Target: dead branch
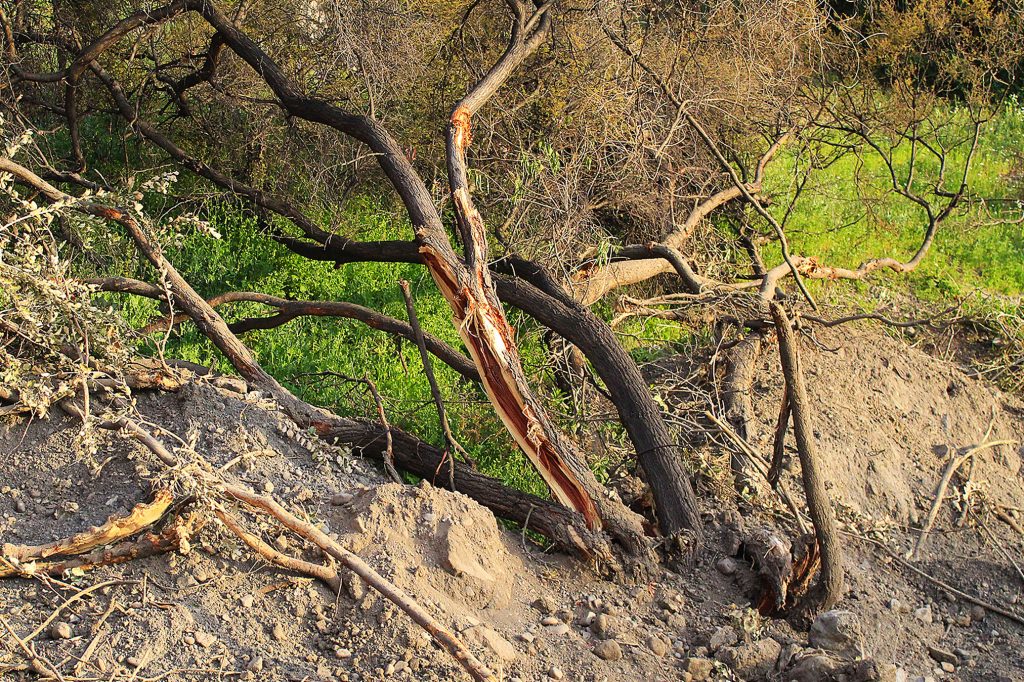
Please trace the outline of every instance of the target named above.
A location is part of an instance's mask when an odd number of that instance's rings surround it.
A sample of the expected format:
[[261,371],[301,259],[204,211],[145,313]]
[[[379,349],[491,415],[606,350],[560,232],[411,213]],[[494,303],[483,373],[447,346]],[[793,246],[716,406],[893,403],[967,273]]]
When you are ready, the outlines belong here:
[[302,537],[317,545],[341,564],[355,573],[369,585],[401,609],[422,627],[466,669],[474,679],[484,682],[497,682],[494,674],[468,650],[457,637],[446,630],[404,591],[388,581],[367,564],[314,526],[297,518],[269,497],[261,496],[236,485],[225,485],[225,494],[251,507],[265,512]]
[[[113,515],[102,525],[77,534],[72,537],[37,546],[4,544],[0,552],[7,559],[22,563],[40,560],[57,555],[71,555],[82,554],[102,545],[106,545],[137,533],[141,530],[156,523],[168,509],[174,498],[168,489],[160,489],[154,495],[152,502],[137,504],[127,516]],[[4,569],[0,569],[0,577],[5,577]]]
[[[978,452],[1002,445],[1011,445],[1017,442],[1012,440],[998,440],[984,442],[961,453],[951,455],[944,470],[936,489],[935,495],[925,523],[913,547],[907,554],[906,559],[915,559],[918,555],[926,540],[936,519],[945,496],[948,485],[956,471],[966,462],[975,456]],[[990,424],[986,439],[991,431],[992,425]]]
[[812,597],[811,609],[819,608],[827,609],[842,597],[844,587],[844,570],[835,517],[820,468],[820,461],[811,421],[811,408],[804,382],[798,351],[798,342],[790,320],[783,307],[777,301],[769,301],[769,307],[776,327],[781,363],[789,397],[807,504],[821,553],[821,574],[816,593]]
[[446,445],[442,452],[444,458],[448,460],[448,474],[449,486],[451,490],[455,489],[455,477],[454,456],[456,451],[465,453],[452,434],[441,392],[435,378],[431,362],[425,345],[423,332],[419,323],[408,280],[401,280],[399,283],[405,303],[409,322],[413,329],[417,347],[419,351],[424,372],[429,384],[430,389],[442,430]]
[[251,549],[272,564],[295,572],[305,574],[320,580],[326,584],[334,594],[339,594],[342,586],[338,573],[331,567],[304,561],[281,553],[257,536],[245,530],[237,518],[221,509],[215,509],[216,516]]
[[[266,317],[247,318],[227,325],[233,333],[240,334],[257,329],[271,329],[303,316],[338,317],[358,320],[375,329],[415,342],[415,333],[409,324],[360,305],[342,301],[305,301],[293,300],[256,292],[228,292],[211,297],[207,302],[213,308],[232,303],[257,303],[278,309],[277,314]],[[464,377],[475,382],[479,382],[479,375],[471,360],[463,354],[432,334],[424,334],[425,342],[429,351]],[[103,291],[125,293],[163,301],[167,295],[163,289],[142,281],[120,277],[83,280],[88,284],[94,285]],[[143,334],[164,331],[191,319],[187,312],[177,312],[171,317],[164,317],[149,323],[139,330]]]

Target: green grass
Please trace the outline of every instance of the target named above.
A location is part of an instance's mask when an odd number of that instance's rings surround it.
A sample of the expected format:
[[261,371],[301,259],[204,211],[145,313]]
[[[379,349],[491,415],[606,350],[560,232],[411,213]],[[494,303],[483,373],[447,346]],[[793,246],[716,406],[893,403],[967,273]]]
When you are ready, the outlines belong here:
[[[1006,176],[1013,168],[1016,153],[1024,148],[1024,106],[1014,100],[983,130],[969,178],[969,199],[939,227],[933,247],[919,268],[903,278],[916,296],[930,301],[980,290],[1008,295],[1024,293],[1024,232],[1020,224],[996,223],[991,211],[984,211],[978,201],[983,198],[990,208],[1001,207],[1005,216],[1019,210],[1020,188],[1012,187]],[[876,154],[866,153],[863,166],[850,155],[812,177],[785,227],[794,253],[817,256],[826,264],[854,268],[870,258],[890,256],[906,261],[921,244],[927,222],[924,210],[906,199],[886,192],[890,182],[887,168]],[[781,157],[769,172],[771,193],[777,197],[776,216],[781,217],[796,160],[791,155]],[[937,163],[923,155],[913,190],[923,195],[937,176]],[[960,147],[950,154],[947,187],[955,185],[966,157],[966,147]],[[957,112],[938,112],[936,116],[950,118],[952,133],[963,138],[971,129]],[[894,155],[894,164],[903,178],[910,163],[910,146],[905,144]],[[782,258],[777,246],[765,249],[766,262],[775,263]],[[888,275],[880,272],[872,277],[877,282]],[[855,179],[859,170],[861,185]]]

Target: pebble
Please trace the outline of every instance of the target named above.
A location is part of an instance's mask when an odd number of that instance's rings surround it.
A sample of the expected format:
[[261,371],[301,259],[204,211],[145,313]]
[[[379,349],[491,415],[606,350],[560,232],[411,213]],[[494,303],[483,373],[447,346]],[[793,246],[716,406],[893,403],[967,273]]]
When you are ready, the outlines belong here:
[[74,635],[71,627],[67,622],[59,621],[51,625],[49,632],[52,639],[69,639]]
[[557,607],[551,598],[547,596],[542,596],[536,600],[531,604],[534,609],[544,614],[550,614],[554,612]]
[[944,663],[957,664],[959,661],[957,656],[952,652],[933,646],[928,646],[928,652],[930,657],[934,660],[940,663]]
[[342,648],[335,651],[335,658],[343,660],[348,659],[352,657],[352,651],[348,649]]
[[216,640],[215,636],[209,633],[198,631],[194,634],[195,642],[205,649],[208,648],[214,644]]
[[276,641],[282,641],[286,639],[286,634],[284,629],[280,623],[276,623],[273,627],[272,631],[272,635]]
[[721,575],[729,576],[734,575],[737,571],[737,564],[731,557],[722,557],[716,564],[716,568]]
[[270,480],[265,480],[262,484],[262,488],[263,492],[268,493],[272,493],[274,489],[274,485]]
[[352,501],[353,495],[346,493],[339,493],[332,496],[330,500],[330,504],[334,506],[341,506],[347,504]]
[[133,668],[140,668],[142,665],[142,661],[138,658],[133,656],[129,656],[126,660],[127,665]]
[[646,643],[647,647],[655,656],[662,657],[666,655],[669,651],[669,643],[664,638],[654,635],[647,638]]
[[600,658],[607,661],[619,661],[622,657],[622,651],[620,645],[613,639],[599,641],[594,648],[593,653]]
[[975,605],[970,610],[970,616],[973,622],[980,622],[984,620],[987,615],[987,611],[983,607]]
[[559,619],[553,616],[549,616],[541,619],[541,624],[545,626],[554,626],[560,624],[561,622]]
[[528,644],[533,642],[535,640],[535,636],[529,632],[524,632],[518,636],[520,640]]
[[739,640],[738,635],[732,627],[725,626],[718,629],[710,638],[709,645],[712,651],[714,651],[724,646],[732,646]]
[[555,680],[561,680],[564,678],[564,674],[561,669],[556,666],[552,666],[547,673],[548,677]]
[[23,513],[26,511],[27,507],[24,501],[19,499],[14,502],[14,510],[19,513]]
[[571,631],[570,627],[565,623],[559,622],[557,625],[547,626],[544,629],[547,634],[555,636],[563,636],[568,635]]
[[956,667],[952,664],[945,661],[941,663],[942,670],[949,673],[955,672]]
[[248,594],[241,597],[240,602],[244,608],[249,609],[253,607],[254,603],[254,597]]
[[919,621],[925,624],[931,624],[933,621],[933,614],[930,606],[925,606],[915,610],[913,616]]
[[262,671],[264,667],[264,660],[262,656],[258,656],[250,662],[248,666],[248,670],[254,672],[258,673]]
[[599,614],[591,624],[591,631],[598,637],[602,639],[608,638],[611,626],[610,618],[605,614]]

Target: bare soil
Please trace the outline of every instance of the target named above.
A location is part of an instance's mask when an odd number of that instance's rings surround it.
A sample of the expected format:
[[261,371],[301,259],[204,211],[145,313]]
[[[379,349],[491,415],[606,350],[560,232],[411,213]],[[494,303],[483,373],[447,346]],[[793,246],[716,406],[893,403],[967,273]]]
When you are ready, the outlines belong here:
[[[395,485],[358,453],[328,446],[295,431],[273,405],[256,394],[238,394],[199,381],[174,394],[142,393],[139,409],[148,421],[183,438],[178,454],[198,453],[231,480],[246,483],[309,517],[414,597],[506,680],[769,680],[1024,679],[1024,626],[966,602],[903,567],[869,537],[901,556],[916,538],[951,449],[979,444],[995,414],[990,439],[1023,439],[1024,404],[956,368],[867,328],[846,328],[819,335],[820,347],[804,342],[803,359],[817,412],[815,424],[833,495],[845,530],[849,592],[837,608],[852,613],[852,651],[811,648],[806,627],[757,618],[749,610],[750,568],[741,558],[721,561],[734,552],[737,531],[763,527],[792,531],[782,507],[766,487],[740,499],[706,497],[709,542],[692,566],[677,566],[647,584],[611,583],[570,557],[545,552],[521,532],[507,529],[474,501],[429,484]],[[63,608],[31,644],[69,679],[467,680],[463,671],[401,612],[349,574],[342,593],[264,564],[211,521],[184,554],[169,554],[107,567],[67,580],[73,587],[19,578],[0,581],[0,614],[22,638],[28,635],[79,589],[107,583]],[[143,448],[108,433],[93,459],[77,454],[78,424],[56,413],[44,420],[7,422],[0,430],[0,543],[41,543],[79,532],[143,501],[171,477]],[[986,510],[1024,508],[1023,452],[1019,444],[979,451],[971,480],[974,512],[957,528],[965,472],[953,484],[929,541],[912,565],[966,592],[1014,613],[1021,613],[1023,536]],[[683,421],[700,412],[681,387],[714,383],[705,367],[669,357],[651,369]],[[762,420],[751,441],[768,453],[782,384],[773,347],[764,354],[753,396]],[[13,638],[0,633],[0,679],[33,679]],[[694,451],[705,470],[704,491],[717,491],[711,471],[727,466],[728,454],[710,434]],[[266,539],[283,551],[320,561],[318,552],[267,524]],[[790,463],[783,482],[797,492],[799,471]],[[943,671],[939,649],[956,661]]]

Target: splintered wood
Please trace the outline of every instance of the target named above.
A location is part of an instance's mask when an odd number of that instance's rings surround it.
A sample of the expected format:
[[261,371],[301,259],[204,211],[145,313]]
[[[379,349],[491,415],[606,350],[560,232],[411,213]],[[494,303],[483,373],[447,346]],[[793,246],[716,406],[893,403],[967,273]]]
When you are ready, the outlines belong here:
[[[67,538],[40,545],[24,545],[4,544],[0,550],[5,558],[22,563],[44,559],[53,556],[82,554],[98,547],[109,544],[135,534],[159,520],[168,509],[173,499],[169,490],[161,489],[156,492],[152,502],[137,504],[127,516],[111,515],[104,524]],[[0,577],[4,576],[3,569],[0,569]]]

